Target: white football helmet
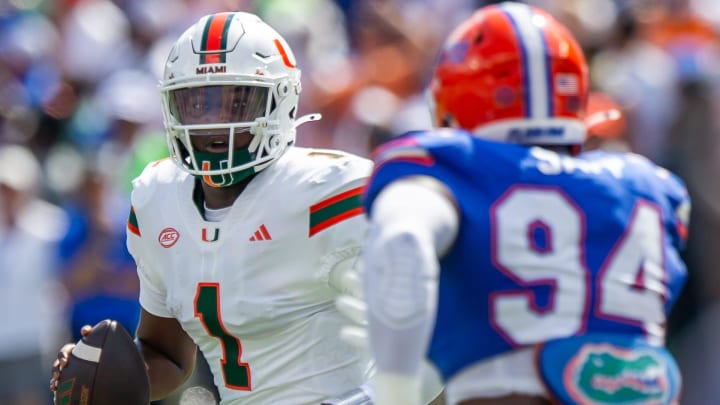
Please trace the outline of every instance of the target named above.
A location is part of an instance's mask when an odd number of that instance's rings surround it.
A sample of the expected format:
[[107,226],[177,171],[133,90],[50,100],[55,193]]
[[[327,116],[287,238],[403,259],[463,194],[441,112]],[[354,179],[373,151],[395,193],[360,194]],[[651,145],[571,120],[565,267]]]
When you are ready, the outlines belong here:
[[[205,16],[183,33],[169,53],[160,87],[168,145],[172,159],[182,168],[213,186],[222,187],[232,185],[265,168],[281,156],[295,140],[297,126],[307,121],[320,119],[319,114],[312,114],[296,120],[298,100],[301,90],[300,73],[291,49],[279,33],[253,14],[242,12],[226,12]],[[248,145],[236,145],[240,135],[251,138]],[[212,147],[198,149],[198,144]]]

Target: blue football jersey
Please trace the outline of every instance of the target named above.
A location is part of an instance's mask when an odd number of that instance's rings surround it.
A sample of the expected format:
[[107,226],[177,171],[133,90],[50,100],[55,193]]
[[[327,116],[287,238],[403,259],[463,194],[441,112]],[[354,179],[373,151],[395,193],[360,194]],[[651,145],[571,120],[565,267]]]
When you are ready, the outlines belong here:
[[366,191],[365,206],[371,216],[373,200],[388,183],[405,176],[424,175],[434,177],[446,184],[457,202],[460,218],[459,233],[452,249],[442,258],[436,323],[428,355],[447,380],[464,367],[518,347],[527,346],[559,338],[598,332],[640,337],[657,346],[664,344],[666,317],[686,278],[686,268],[679,255],[686,239],[690,202],[684,183],[673,174],[637,155],[589,152],[573,157],[534,147],[482,140],[463,131],[450,129],[406,134],[382,147],[375,153],[376,169]]

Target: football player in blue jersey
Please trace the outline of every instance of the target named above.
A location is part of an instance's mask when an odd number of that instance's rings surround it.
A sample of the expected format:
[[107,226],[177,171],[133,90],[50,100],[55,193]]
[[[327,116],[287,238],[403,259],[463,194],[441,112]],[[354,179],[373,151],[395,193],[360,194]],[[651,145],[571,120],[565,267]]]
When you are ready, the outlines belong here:
[[366,192],[365,204],[372,223],[364,252],[364,288],[368,306],[370,345],[377,362],[377,405],[420,404],[418,372],[421,362],[427,357],[443,375],[448,404],[677,404],[681,381],[676,363],[664,346],[666,317],[682,286],[687,272],[679,254],[686,240],[690,203],[685,186],[675,175],[637,155],[581,151],[586,135],[585,109],[589,86],[587,66],[580,46],[566,28],[543,10],[519,3],[504,3],[483,7],[452,32],[440,53],[429,90],[436,130],[408,133],[380,147],[374,154],[376,166]]

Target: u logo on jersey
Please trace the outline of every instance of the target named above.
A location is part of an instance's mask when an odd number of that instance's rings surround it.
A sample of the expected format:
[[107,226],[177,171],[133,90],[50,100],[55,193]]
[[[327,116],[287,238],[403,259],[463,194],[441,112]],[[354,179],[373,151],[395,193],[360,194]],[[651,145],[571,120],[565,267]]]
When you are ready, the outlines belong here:
[[209,237],[208,229],[203,227],[202,232],[202,240],[206,242],[214,242],[218,240],[219,238],[219,232],[220,232],[219,228],[214,228],[214,232],[212,238]]

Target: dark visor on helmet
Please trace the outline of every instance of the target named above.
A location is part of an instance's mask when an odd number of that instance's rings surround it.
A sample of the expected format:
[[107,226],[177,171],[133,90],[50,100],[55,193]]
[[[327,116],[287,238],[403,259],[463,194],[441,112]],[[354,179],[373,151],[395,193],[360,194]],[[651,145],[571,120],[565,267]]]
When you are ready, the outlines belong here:
[[169,100],[170,112],[181,125],[214,124],[245,122],[253,122],[256,118],[265,116],[270,89],[266,87],[252,86],[238,86],[221,85],[217,86],[194,87],[171,90]]

